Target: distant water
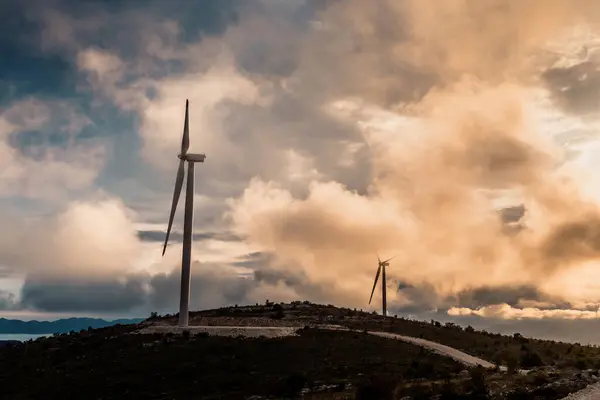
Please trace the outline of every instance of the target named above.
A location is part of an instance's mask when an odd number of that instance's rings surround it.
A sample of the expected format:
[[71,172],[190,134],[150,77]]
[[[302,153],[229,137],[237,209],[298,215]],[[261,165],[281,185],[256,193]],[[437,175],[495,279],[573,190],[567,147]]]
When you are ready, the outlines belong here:
[[48,333],[50,334],[0,334],[0,341],[5,340],[11,340],[26,341],[32,339],[34,340],[40,337],[47,336],[52,336],[52,334]]

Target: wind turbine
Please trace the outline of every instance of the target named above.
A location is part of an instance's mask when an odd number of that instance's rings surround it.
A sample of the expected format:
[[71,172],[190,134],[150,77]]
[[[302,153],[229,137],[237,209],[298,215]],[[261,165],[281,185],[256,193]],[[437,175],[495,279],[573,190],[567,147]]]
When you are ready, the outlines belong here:
[[185,118],[181,148],[181,153],[177,156],[180,160],[176,178],[170,215],[162,255],[164,256],[173,222],[174,216],[182,189],[185,171],[185,162],[187,162],[188,169],[187,174],[184,221],[182,264],[179,318],[179,326],[184,327],[188,326],[189,303],[191,271],[191,250],[192,244],[194,184],[194,163],[199,162],[204,162],[205,158],[205,154],[197,154],[187,153],[189,146],[189,101],[186,100]]
[[384,261],[380,261],[379,255],[377,255],[378,263],[378,267],[375,278],[374,283],[369,302],[369,304],[371,303],[373,296],[380,274],[381,274],[382,278],[382,284],[381,282],[382,290],[382,314],[384,318],[387,316],[387,308],[386,285],[386,274],[385,267],[389,265],[389,261],[397,256],[397,255]]

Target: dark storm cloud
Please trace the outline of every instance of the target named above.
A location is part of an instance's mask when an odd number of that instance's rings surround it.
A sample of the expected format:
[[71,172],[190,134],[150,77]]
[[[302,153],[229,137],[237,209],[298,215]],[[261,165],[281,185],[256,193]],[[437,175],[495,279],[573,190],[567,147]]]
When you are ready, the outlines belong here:
[[269,284],[274,285],[281,282],[287,286],[296,288],[300,288],[308,283],[307,279],[289,272],[285,271],[277,271],[269,269],[263,269],[254,271],[254,279],[260,282],[264,282]]
[[[192,274],[190,292],[190,309],[195,310],[219,307],[225,305],[241,304],[248,303],[248,295],[256,283],[251,279],[245,278],[223,268],[223,265],[215,264],[202,264],[195,262],[192,266]],[[177,310],[179,305],[180,277],[180,270],[175,270],[169,273],[153,275],[150,281],[149,305],[154,309],[162,311],[167,310]]]
[[0,290],[0,310],[8,310],[17,309],[19,308],[19,304],[14,294],[3,290]]
[[264,252],[252,252],[240,257],[239,256],[237,261],[232,262],[232,265],[238,267],[244,267],[254,269],[264,268],[264,266],[269,265],[272,259],[272,254]]
[[436,310],[445,312],[452,307],[462,307],[474,309],[492,305],[507,304],[513,307],[533,306],[542,309],[569,309],[573,306],[565,301],[550,296],[543,293],[535,287],[530,285],[495,287],[483,287],[462,291],[454,295],[444,297],[439,295],[433,286],[428,284],[412,285],[400,281],[395,283],[399,293],[406,303],[400,306],[393,306],[396,311],[402,313],[421,313]]
[[30,308],[41,311],[54,312],[103,312],[128,311],[144,304],[146,293],[144,289],[144,282],[143,278],[130,279],[123,283],[116,281],[85,282],[49,281],[27,278],[21,292],[21,307]]
[[508,207],[500,210],[501,217],[504,223],[514,223],[520,221],[524,216],[526,211],[523,205]]
[[[15,302],[13,297],[0,291],[0,309],[25,309],[48,312],[113,313],[129,312],[147,314],[150,310],[164,312],[176,312],[179,304],[180,278],[180,271],[178,267],[169,273],[162,273],[151,276],[130,276],[121,282],[116,280],[88,281],[49,280],[28,278],[21,291],[21,302]],[[258,282],[226,269],[223,265],[193,263],[192,270],[190,308],[194,310],[218,307],[226,305],[249,303],[248,295]]]
[[571,309],[571,304],[562,300],[553,298],[543,293],[533,286],[523,286],[509,287],[481,288],[460,292],[456,297],[456,301],[454,304],[458,307],[476,308],[505,303],[514,307],[518,307],[529,302],[536,304],[536,308],[547,309]]
[[597,113],[600,109],[600,98],[598,94],[600,91],[600,63],[596,61],[585,61],[569,67],[553,68],[548,70],[543,74],[543,78],[550,89],[555,100],[566,110],[573,113],[583,115],[593,113]]
[[[146,51],[145,46],[139,46],[145,34],[151,32],[153,27],[167,20],[178,20],[184,28],[182,34],[185,41],[196,41],[207,35],[221,35],[230,24],[234,24],[238,19],[238,10],[251,4],[256,4],[257,0],[204,0],[200,2],[190,1],[178,1],[175,7],[172,3],[159,0],[146,1],[140,9],[140,3],[110,0],[87,2],[72,0],[50,0],[32,2],[26,10],[21,10],[31,22],[42,28],[39,33],[45,49],[56,50],[58,45],[72,44],[72,34],[77,33],[76,41],[105,48],[119,48],[133,57],[141,50]],[[147,29],[139,29],[142,23],[148,23]],[[71,22],[71,26],[59,26],[65,22]]]
[[334,286],[320,284],[311,280],[305,275],[303,271],[290,268],[288,269],[273,268],[267,264],[254,271],[254,279],[258,284],[263,283],[272,286],[277,286],[282,285],[293,290],[297,295],[296,300],[304,300],[308,299],[314,302],[321,303],[336,303],[337,301]]
[[[214,240],[232,242],[238,242],[242,239],[232,233],[226,232],[206,232],[204,233],[193,233],[193,241]],[[142,241],[149,242],[164,242],[166,233],[163,231],[138,231],[138,236]],[[180,232],[174,232],[172,231],[169,237],[169,242],[182,242],[183,238],[183,234]]]
[[600,329],[600,319],[578,319],[572,320],[559,318],[555,318],[508,320],[492,318],[484,318],[475,316],[461,317],[450,317],[446,315],[438,314],[423,314],[419,317],[425,320],[430,319],[434,319],[446,322],[452,322],[457,323],[463,326],[471,325],[476,329],[511,335],[515,333],[519,333],[527,337],[568,342],[574,342],[584,344],[591,344],[600,345],[600,339],[597,333]]

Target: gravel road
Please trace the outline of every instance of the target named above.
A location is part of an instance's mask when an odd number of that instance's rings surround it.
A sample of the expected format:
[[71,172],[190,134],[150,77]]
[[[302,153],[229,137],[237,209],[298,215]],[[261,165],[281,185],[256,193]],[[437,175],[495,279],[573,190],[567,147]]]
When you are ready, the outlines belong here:
[[563,398],[562,400],[600,400],[600,383],[596,383],[589,385],[585,388],[577,392],[569,394],[568,396]]

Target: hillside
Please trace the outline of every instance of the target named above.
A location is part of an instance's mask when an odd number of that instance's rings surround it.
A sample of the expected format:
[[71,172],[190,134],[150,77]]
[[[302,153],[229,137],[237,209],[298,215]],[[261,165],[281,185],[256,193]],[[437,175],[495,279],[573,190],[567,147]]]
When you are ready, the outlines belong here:
[[[276,304],[221,308],[190,313],[190,325],[243,325],[266,326],[302,326],[313,323],[341,325],[352,329],[388,332],[430,340],[458,349],[492,362],[516,368],[530,368],[542,366],[554,366],[559,368],[600,369],[600,347],[522,337],[519,333],[509,336],[474,329],[453,324],[442,324],[436,321],[417,321],[404,318],[386,317],[353,309],[341,308],[330,305],[319,305],[306,302],[294,302],[290,304]],[[177,324],[177,316],[165,316],[148,320],[155,324]]]
[[[298,326],[297,335],[274,339],[213,336],[206,334],[137,334],[142,328],[175,324],[176,316],[154,317],[136,325],[119,325],[40,339],[0,350],[0,397],[8,399],[76,398],[189,399],[195,398],[216,399],[270,398],[343,399],[368,399],[431,398],[454,399],[491,398],[526,399],[530,398],[559,399],[593,381],[596,371],[581,371],[580,358],[592,364],[598,360],[598,349],[589,347],[488,334],[449,326],[382,317],[354,310],[303,303],[225,308],[191,313],[191,323],[195,325],[230,326]],[[500,352],[511,354],[517,364],[534,368],[527,376],[477,368],[467,368],[453,360],[408,343],[366,334],[365,329],[401,332],[408,335],[428,337],[484,357]],[[336,324],[359,329],[354,332],[327,331],[324,324]],[[555,366],[535,367],[531,364],[545,364]]]

